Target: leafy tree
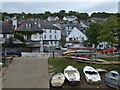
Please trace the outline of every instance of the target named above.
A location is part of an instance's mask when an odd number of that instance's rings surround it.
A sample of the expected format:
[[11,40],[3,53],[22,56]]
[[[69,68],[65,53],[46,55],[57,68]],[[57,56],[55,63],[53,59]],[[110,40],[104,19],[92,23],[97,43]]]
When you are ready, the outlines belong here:
[[118,13],[117,16],[117,33],[118,43],[117,41],[119,48],[119,52],[120,50],[120,13]]
[[86,34],[88,38],[88,41],[86,42],[89,42],[89,45],[95,44],[96,47],[98,43],[98,38],[97,38],[99,35],[100,30],[101,32],[101,28],[100,24],[96,23],[91,23],[89,27],[86,31]]
[[60,10],[59,13],[66,13],[66,11],[64,10]]
[[58,17],[62,20],[65,15],[66,17],[66,11],[64,10],[60,10],[62,11],[59,11]]
[[0,20],[2,20],[2,13],[0,11]]
[[72,16],[76,16],[78,13],[79,12],[73,11],[69,11],[68,15]]
[[105,21],[101,22],[102,30],[101,28],[100,35],[98,37],[100,41],[106,41],[110,43],[111,44],[117,43],[118,40],[117,37],[118,39],[117,34],[117,17],[115,16],[110,16],[107,21]]
[[90,17],[93,18],[91,17],[103,18],[107,18],[111,16],[112,15],[117,15],[113,13],[100,12],[96,13],[94,13],[96,12],[92,13]]
[[81,20],[87,19],[86,20],[90,17],[89,16],[87,13],[79,13],[75,16],[79,17],[77,18]]
[[63,48],[66,42],[66,36],[62,36],[60,40],[60,44]]

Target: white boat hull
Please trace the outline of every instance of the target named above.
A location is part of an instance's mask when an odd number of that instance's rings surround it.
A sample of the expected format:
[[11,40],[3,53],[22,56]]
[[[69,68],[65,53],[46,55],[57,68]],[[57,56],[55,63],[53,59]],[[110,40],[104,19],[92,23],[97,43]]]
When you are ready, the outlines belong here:
[[101,82],[101,78],[97,70],[96,71],[93,67],[89,66],[85,66],[83,70],[83,71],[85,75],[86,81],[89,83],[100,83]]
[[80,82],[80,75],[79,71],[75,68],[69,65],[69,66],[64,69],[64,74],[66,78],[70,83],[71,85],[75,85],[79,83],[77,82]]
[[58,73],[54,75],[51,80],[51,86],[55,87],[59,87],[63,86],[63,85],[65,81],[65,77],[63,73]]
[[108,86],[119,89],[120,87],[120,75],[116,70],[112,70],[114,71],[111,71],[105,74],[105,81]]

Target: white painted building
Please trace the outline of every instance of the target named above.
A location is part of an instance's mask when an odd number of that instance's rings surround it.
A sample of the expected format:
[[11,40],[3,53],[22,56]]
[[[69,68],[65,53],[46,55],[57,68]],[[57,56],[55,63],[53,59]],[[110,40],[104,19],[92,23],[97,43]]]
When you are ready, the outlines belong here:
[[50,16],[46,19],[49,21],[54,21],[59,20],[59,17],[55,16],[57,17]]
[[75,16],[65,16],[64,15],[63,20],[70,22],[70,21],[74,21],[78,18]]
[[75,42],[77,42],[81,43],[86,40],[87,40],[87,36],[80,31],[80,30],[75,27],[73,29],[66,39],[66,43],[67,41],[66,45],[71,45]]
[[[59,42],[61,38],[61,30],[57,27],[52,24],[50,22],[44,22],[44,23],[41,23],[41,27],[43,31],[42,35],[40,36],[40,34],[37,33],[37,34],[34,34],[31,36],[31,40],[35,42],[35,41],[40,41],[40,39],[42,39],[43,43],[44,46],[48,46],[49,47],[49,46],[56,46],[56,45],[59,45]],[[41,38],[40,38],[41,37]]]
[[43,35],[43,44],[49,46],[54,46],[59,45],[59,42],[61,38],[61,30],[59,28],[58,30],[52,29],[43,29],[44,31],[42,35]]

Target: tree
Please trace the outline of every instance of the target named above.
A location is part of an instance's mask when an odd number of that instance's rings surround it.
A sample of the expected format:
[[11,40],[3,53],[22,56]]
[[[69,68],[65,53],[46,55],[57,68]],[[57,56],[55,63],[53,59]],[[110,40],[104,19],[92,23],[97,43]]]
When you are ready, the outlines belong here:
[[67,13],[71,16],[75,16],[79,13],[78,12],[74,11],[69,11],[69,13]]
[[117,18],[117,25],[118,23],[117,28],[117,32],[118,42],[119,52],[120,50],[120,13],[118,13]]
[[60,44],[63,48],[66,42],[66,36],[62,36],[60,40]]
[[101,28],[100,24],[96,23],[92,23],[92,25],[91,23],[89,27],[86,31],[86,34],[88,38],[88,39],[87,43],[88,41],[90,45],[95,44],[96,47],[98,43],[98,38],[97,38],[99,35],[100,30],[101,32]]
[[91,17],[103,18],[107,18],[111,16],[112,15],[117,15],[113,13],[100,12],[96,13],[94,13],[96,12],[92,13],[90,17],[93,18]]
[[60,10],[62,11],[59,11],[58,17],[62,20],[65,15],[66,17],[66,11],[64,10]]
[[59,13],[66,13],[66,11],[64,10],[60,10]]
[[77,13],[77,15],[75,15],[79,18],[78,19],[82,20],[86,19],[86,21],[89,17],[90,16],[86,13]]
[[115,16],[111,16],[106,20],[108,21],[105,21],[101,22],[101,26],[102,26],[101,30],[99,34],[100,34],[98,37],[99,40],[101,41],[105,41],[111,44],[112,45],[116,43],[117,43],[118,39],[117,32],[117,17]]

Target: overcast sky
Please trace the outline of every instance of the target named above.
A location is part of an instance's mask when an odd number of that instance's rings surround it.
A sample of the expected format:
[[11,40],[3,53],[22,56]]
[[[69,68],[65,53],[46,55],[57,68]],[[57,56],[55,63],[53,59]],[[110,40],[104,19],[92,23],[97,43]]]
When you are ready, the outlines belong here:
[[73,10],[71,11],[76,11],[80,12],[85,13],[85,12],[90,14],[94,12],[102,12],[117,13],[118,11],[118,1],[120,0],[105,0],[107,1],[103,0],[99,1],[95,0],[90,0],[82,1],[84,0],[79,1],[73,0],[70,1],[66,0],[67,1],[63,0],[55,0],[57,1],[51,0],[51,2],[48,2],[48,0],[44,0],[44,2],[39,0],[40,1],[34,0],[29,0],[29,3],[28,0],[18,0],[16,3],[15,0],[3,0],[2,3],[2,12],[7,12],[12,13],[17,12],[21,13],[22,12],[29,13],[27,12],[34,13],[42,13],[46,11],[55,12],[59,12],[61,10],[66,10],[66,12],[70,11]]

